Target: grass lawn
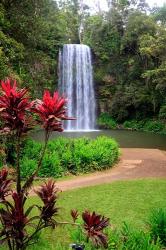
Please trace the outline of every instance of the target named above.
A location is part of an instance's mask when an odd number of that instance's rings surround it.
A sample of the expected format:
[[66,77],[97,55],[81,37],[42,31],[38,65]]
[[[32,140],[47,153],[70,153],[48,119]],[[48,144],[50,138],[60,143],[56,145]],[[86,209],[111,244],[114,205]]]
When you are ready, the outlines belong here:
[[[166,179],[145,179],[143,180],[123,181],[119,181],[108,184],[101,185],[93,187],[88,187],[64,192],[60,194],[59,200],[58,204],[60,208],[60,218],[57,219],[64,221],[70,220],[70,210],[73,208],[77,208],[80,212],[86,209],[100,213],[110,218],[112,225],[119,228],[121,227],[124,221],[132,225],[137,228],[141,228],[146,230],[146,226],[145,222],[152,208],[166,207]],[[32,247],[30,249],[38,250],[51,249],[61,250],[61,247],[55,247],[57,243],[57,238],[68,246],[69,241],[66,228],[53,231],[49,229],[42,233],[42,241],[40,246]],[[39,199],[36,197],[31,197],[30,200],[29,205],[35,203],[39,203]],[[69,249],[67,247],[63,249]]]

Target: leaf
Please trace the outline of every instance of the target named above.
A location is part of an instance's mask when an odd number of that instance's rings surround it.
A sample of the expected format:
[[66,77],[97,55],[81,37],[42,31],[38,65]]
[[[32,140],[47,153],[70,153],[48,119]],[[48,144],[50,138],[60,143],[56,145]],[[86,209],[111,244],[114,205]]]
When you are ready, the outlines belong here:
[[30,206],[27,210],[26,209],[25,216],[28,216],[34,207],[36,207],[36,205],[34,205]]
[[0,241],[0,245],[2,245],[10,238],[8,237],[5,238],[1,240]]
[[35,216],[31,218],[27,221],[27,224],[29,224],[29,222],[34,221],[32,220],[40,219],[40,216]]

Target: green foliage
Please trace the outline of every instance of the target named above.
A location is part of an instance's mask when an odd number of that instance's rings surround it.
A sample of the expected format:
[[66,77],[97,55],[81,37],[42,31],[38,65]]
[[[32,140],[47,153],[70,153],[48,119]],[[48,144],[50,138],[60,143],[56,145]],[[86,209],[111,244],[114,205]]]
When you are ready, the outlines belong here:
[[36,142],[30,139],[26,140],[25,140],[23,145],[23,149],[21,153],[22,153],[22,157],[26,157],[25,156],[30,159],[36,159],[38,160],[40,156],[40,153],[42,148],[42,144],[38,142]]
[[109,245],[108,249],[111,250],[155,250],[159,250],[162,248],[158,240],[155,244],[153,241],[152,242],[149,232],[145,232],[141,230],[137,230],[125,223],[121,231],[120,230],[118,231],[115,229],[110,230],[109,233]]
[[19,66],[19,61],[21,62],[23,58],[24,47],[23,46],[21,43],[19,43],[15,40],[6,35],[0,30],[0,78],[2,79],[6,77],[12,77],[18,79],[19,79],[17,69]]
[[159,7],[155,6],[157,7],[154,9],[153,17],[156,21],[160,21],[162,24],[166,24],[166,5],[164,2],[163,6]]
[[[120,229],[110,228],[107,230],[108,240],[108,250],[157,250],[161,250],[161,245],[159,239],[153,240],[153,238],[151,238],[151,234],[142,230],[135,229],[135,228],[130,226],[126,223],[124,221],[124,224],[121,230]],[[78,228],[73,228],[70,230],[69,228],[70,235],[73,242],[81,244],[81,243],[85,242],[85,240],[80,229]],[[85,244],[85,249],[90,250],[94,249],[95,250],[90,243],[86,243],[88,244]]]
[[59,157],[55,151],[54,152],[50,152],[46,153],[43,159],[42,163],[42,167],[39,172],[39,176],[42,177],[48,177],[53,176],[57,178],[62,176],[63,172],[63,169],[61,165],[60,166],[60,161]]
[[165,124],[158,121],[152,121],[148,120],[150,121],[145,122],[144,129],[144,131],[159,132],[160,132],[164,131],[165,125]]
[[142,131],[145,123],[145,121],[129,120],[131,121],[125,121],[123,124],[124,128],[129,129],[138,130]]
[[[108,250],[162,250],[161,246],[159,242],[154,243],[150,236],[149,232],[145,232],[142,230],[137,230],[125,223],[122,229],[123,230],[111,229],[110,227],[108,231],[107,229],[108,241]],[[85,242],[85,240],[80,229],[79,231],[79,228],[75,227],[69,228],[69,233],[71,237],[71,242],[78,243],[82,244],[81,243]],[[51,244],[48,240],[44,241],[41,237],[38,246],[34,246],[30,247],[30,250],[34,250],[43,249],[47,246],[47,250],[52,249]],[[53,246],[55,250],[67,250],[70,248],[64,246],[59,243]],[[97,249],[93,247],[90,243],[84,243],[85,247],[86,250],[93,250]],[[102,248],[98,248],[100,250]]]
[[[48,142],[48,147],[45,155],[42,162],[42,166],[39,172],[39,177],[59,177],[65,174],[70,173],[75,174],[91,172],[108,168],[113,166],[113,165],[118,159],[119,155],[119,151],[117,143],[113,139],[109,138],[102,136],[104,137],[99,137],[93,140],[88,138],[71,139],[65,138],[57,138],[56,140]],[[22,168],[22,177],[26,176],[33,172],[38,161],[41,149],[41,144],[32,140],[28,140],[25,144],[22,154],[22,158],[21,162]]]
[[159,118],[165,120],[166,120],[166,105],[162,105],[164,106],[161,106],[159,113]]
[[155,242],[159,240],[164,245],[162,246],[166,246],[166,209],[164,208],[161,208],[153,210],[149,218],[148,223],[150,231],[151,236],[152,238]]
[[140,131],[151,132],[165,134],[166,132],[166,127],[164,122],[152,120],[129,120],[131,121],[126,121],[123,123],[123,127],[127,129],[131,129]]
[[122,244],[121,248],[117,248],[120,249],[137,250],[141,249],[142,250],[160,250],[161,248],[161,247],[158,240],[155,243],[152,241],[149,233],[139,230],[139,231],[132,228],[125,223],[122,229],[122,238],[123,236]]
[[164,15],[165,11],[165,6],[155,9],[152,14],[147,14],[147,4],[143,1],[131,2],[133,1],[109,1],[109,10],[105,13],[100,12],[89,16],[86,20],[84,30],[84,41],[92,47],[95,57],[95,80],[97,83],[99,106],[100,113],[109,113],[117,122],[123,122],[128,119],[142,119],[155,117],[157,120],[160,108],[164,105],[165,100],[166,86],[165,82],[166,76],[166,53],[165,44],[166,38],[165,19]]
[[[43,88],[54,89],[54,85],[57,84],[58,52],[64,43],[84,43],[92,47],[94,67],[94,75],[96,86],[96,93],[99,106],[99,113],[108,113],[114,119],[119,122],[132,119],[142,119],[154,117],[165,120],[165,111],[164,111],[166,87],[166,22],[165,13],[166,9],[165,5],[159,8],[149,10],[144,0],[132,1],[108,1],[109,7],[107,11],[102,12],[99,7],[98,11],[91,12],[88,6],[79,0],[63,0],[59,1],[51,0],[23,0],[21,1],[2,1],[0,5],[0,78],[2,79],[8,76],[17,79],[20,83],[25,82],[28,87],[32,90],[34,96],[41,96]],[[116,126],[112,123],[107,126]]]
[[5,143],[3,137],[4,136],[0,136],[0,170],[4,164],[6,156],[5,151]]
[[[166,182],[164,179],[152,179],[121,181],[117,181],[112,183],[77,189],[64,192],[59,196],[58,207],[60,207],[60,218],[62,218],[66,221],[71,221],[70,212],[71,208],[78,208],[79,212],[83,211],[86,207],[89,210],[93,211],[95,206],[96,211],[103,213],[110,218],[111,227],[108,231],[109,244],[110,250],[121,250],[117,247],[123,246],[124,237],[122,235],[122,227],[124,219],[130,227],[130,232],[134,231],[134,236],[136,232],[144,231],[149,236],[149,227],[147,227],[147,219],[152,208],[165,207],[166,203],[165,196],[165,186]],[[33,246],[33,245],[28,248],[30,250],[43,250],[47,249],[52,250],[54,249],[59,250],[69,250],[69,244],[74,242],[77,237],[71,236],[70,231],[68,231],[66,227],[62,226],[61,228],[56,228],[56,231],[47,229],[43,231],[39,239],[39,243]],[[36,196],[32,196],[29,201],[29,205],[38,204],[42,204]],[[150,250],[157,250],[162,249],[162,247],[154,248],[153,240],[151,240],[151,246]],[[77,228],[69,225],[69,229],[73,231]],[[89,245],[84,249],[92,250]],[[7,250],[2,246],[1,246],[2,250]],[[139,246],[140,244],[140,237],[139,239]],[[133,238],[132,234],[130,238]],[[142,240],[144,242],[144,236]]]
[[[110,129],[117,129],[120,125],[120,128],[129,129],[138,131],[151,132],[163,134],[166,134],[166,125],[164,121],[156,120],[147,120],[149,119],[138,120],[132,119],[134,120],[127,120],[122,124],[118,124],[110,115],[106,113],[102,113],[99,117],[98,120],[98,124],[101,128]],[[164,112],[164,107],[163,110]]]
[[103,113],[99,116],[98,121],[98,125],[103,128],[113,129],[117,128],[117,124],[115,120],[113,119],[112,118],[109,114],[105,113]]
[[[71,242],[78,244],[81,244],[86,241],[85,236],[82,231],[81,228],[82,227],[69,227],[68,230],[71,240]],[[77,223],[81,224],[82,223],[82,219],[80,218],[78,218]],[[86,248],[84,249],[87,249],[87,245]]]
[[4,160],[4,155],[3,148],[0,148],[0,170],[3,166]]
[[[42,163],[42,167],[39,172],[38,176],[41,177],[53,177],[57,178],[62,176],[64,172],[64,170],[60,164],[60,162],[58,154],[54,152],[50,153],[46,153],[43,159]],[[29,154],[24,156],[21,160],[21,176],[24,178],[28,176],[34,172],[36,168],[38,161],[39,152],[35,155],[34,153],[33,155],[33,159],[32,157],[30,158]],[[28,149],[28,147],[25,148]]]
[[[24,0],[19,2],[13,1],[2,1],[0,5],[0,78],[3,79],[7,77],[17,79],[20,83],[25,82],[35,96],[40,96],[44,88],[52,89],[56,82],[55,78],[57,70],[57,58],[59,49],[62,44],[67,42],[68,37],[66,37],[66,28],[64,28],[64,22],[65,18],[68,17],[68,13],[65,13],[64,8],[62,9],[58,8],[57,2],[52,0],[46,0],[28,1]],[[66,22],[65,26],[68,27]],[[45,85],[47,81],[47,86]]]
[[24,156],[21,160],[21,175],[23,178],[27,178],[26,177],[31,175],[34,171],[36,169],[37,161],[34,159],[29,159],[28,157]]

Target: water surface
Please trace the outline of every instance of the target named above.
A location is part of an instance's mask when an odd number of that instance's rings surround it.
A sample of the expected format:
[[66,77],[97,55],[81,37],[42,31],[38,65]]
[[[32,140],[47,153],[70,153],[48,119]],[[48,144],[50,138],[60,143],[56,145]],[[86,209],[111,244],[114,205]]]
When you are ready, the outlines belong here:
[[[120,148],[154,148],[159,149],[166,150],[166,135],[162,135],[151,133],[134,131],[122,130],[100,130],[98,131],[90,131],[84,132],[80,131],[74,132],[62,132],[64,133],[53,132],[50,138],[50,139],[54,139],[60,136],[70,138],[75,138],[84,137],[95,138],[98,136],[106,136],[114,138],[119,144]],[[35,140],[42,141],[44,140],[44,135],[43,131],[36,131],[32,136]]]

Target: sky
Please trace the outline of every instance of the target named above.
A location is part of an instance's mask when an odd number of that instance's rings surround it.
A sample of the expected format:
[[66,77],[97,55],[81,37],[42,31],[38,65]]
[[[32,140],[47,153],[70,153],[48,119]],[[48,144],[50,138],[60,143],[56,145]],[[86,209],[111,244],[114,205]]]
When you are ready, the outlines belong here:
[[[82,1],[91,7],[94,8],[96,8],[97,4],[99,4],[101,9],[105,10],[107,9],[107,5],[106,0],[84,0]],[[161,6],[165,3],[166,5],[166,0],[146,0],[146,1],[150,7],[153,7],[157,5],[157,6]]]

